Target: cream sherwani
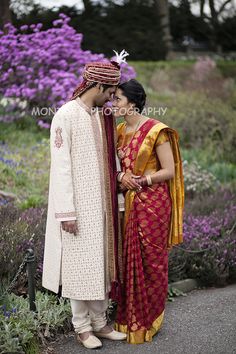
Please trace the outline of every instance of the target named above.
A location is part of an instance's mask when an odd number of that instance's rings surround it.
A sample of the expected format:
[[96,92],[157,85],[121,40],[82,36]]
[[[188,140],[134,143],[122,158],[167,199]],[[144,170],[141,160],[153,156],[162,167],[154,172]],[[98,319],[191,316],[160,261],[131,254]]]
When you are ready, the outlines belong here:
[[[103,151],[103,144],[98,113],[92,114],[83,104],[81,100],[73,100],[62,106],[55,115],[52,121],[50,142],[51,148],[51,163],[48,210],[45,243],[43,275],[43,286],[57,294],[60,283],[62,287],[62,296],[79,300],[103,300],[110,289],[110,281],[107,269],[107,248],[105,240],[107,240],[104,196],[103,165],[102,155]],[[62,230],[60,221],[77,220],[78,232],[76,236]]]

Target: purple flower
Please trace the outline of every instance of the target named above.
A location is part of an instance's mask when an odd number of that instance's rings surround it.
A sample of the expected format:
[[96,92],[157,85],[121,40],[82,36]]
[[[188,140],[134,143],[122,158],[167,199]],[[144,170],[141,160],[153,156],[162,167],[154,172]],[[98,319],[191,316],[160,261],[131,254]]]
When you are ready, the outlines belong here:
[[22,25],[20,28],[21,31],[25,31],[28,30],[28,25]]
[[46,129],[50,129],[50,124],[48,123],[46,123],[41,120],[38,121],[38,126],[40,126],[42,128]]
[[[89,62],[100,61],[106,62],[108,61],[103,54],[95,54],[90,51],[81,49],[81,45],[83,37],[82,33],[77,33],[68,23],[71,19],[64,14],[60,14],[58,19],[53,22],[53,27],[47,30],[42,30],[42,24],[27,26],[21,26],[19,33],[12,24],[7,24],[8,34],[1,33],[0,62],[0,95],[7,97],[17,99],[21,102],[26,102],[25,112],[31,112],[33,106],[46,107],[53,105],[58,107],[65,103],[71,95],[76,86],[81,82],[82,78],[81,74],[83,70],[85,63]],[[19,118],[20,107],[18,102],[15,107],[8,105],[11,114],[2,116],[0,120],[8,121],[10,122]],[[122,64],[121,67],[122,74],[121,81],[125,81],[136,76],[134,69],[127,64]],[[39,126],[48,129],[49,125],[46,123],[39,122]],[[24,32],[30,29],[31,33]]]

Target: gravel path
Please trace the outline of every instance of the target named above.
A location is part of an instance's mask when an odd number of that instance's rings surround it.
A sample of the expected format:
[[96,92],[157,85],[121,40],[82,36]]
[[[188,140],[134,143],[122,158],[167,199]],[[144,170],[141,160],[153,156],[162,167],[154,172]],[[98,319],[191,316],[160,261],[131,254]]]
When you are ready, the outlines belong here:
[[76,343],[73,334],[53,346],[56,354],[75,354],[84,353],[117,354],[143,354],[148,353],[152,354],[156,353],[165,354],[236,354],[236,284],[222,288],[211,288],[191,291],[187,296],[183,296],[176,298],[174,302],[168,302],[166,308],[165,320],[161,331],[156,335],[151,343],[146,343],[142,345],[131,345],[124,342],[114,342],[107,340],[103,340],[103,349],[89,350]]

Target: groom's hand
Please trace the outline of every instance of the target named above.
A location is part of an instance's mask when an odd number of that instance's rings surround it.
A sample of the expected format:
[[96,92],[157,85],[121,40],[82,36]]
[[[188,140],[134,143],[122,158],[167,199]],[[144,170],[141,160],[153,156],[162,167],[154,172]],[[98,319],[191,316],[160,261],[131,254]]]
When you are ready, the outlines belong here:
[[73,221],[63,221],[61,222],[62,226],[62,229],[67,232],[72,234],[76,235],[77,231],[78,233],[77,223],[74,219]]

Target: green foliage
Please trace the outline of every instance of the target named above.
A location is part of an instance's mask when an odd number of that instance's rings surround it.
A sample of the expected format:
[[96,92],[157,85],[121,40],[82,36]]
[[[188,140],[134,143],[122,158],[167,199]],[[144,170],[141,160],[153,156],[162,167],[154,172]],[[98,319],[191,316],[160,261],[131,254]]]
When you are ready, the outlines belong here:
[[112,48],[119,50],[125,49],[132,54],[133,59],[137,60],[142,59],[151,59],[156,60],[164,57],[164,50],[157,12],[153,5],[148,1],[126,1],[121,6],[112,1],[106,1],[104,5],[100,2],[94,3],[84,12],[79,11],[74,7],[63,6],[57,9],[50,10],[50,9],[35,8],[31,13],[19,19],[15,18],[14,23],[17,27],[24,24],[43,23],[44,28],[50,28],[53,21],[57,19],[59,14],[63,12],[71,18],[70,24],[78,32],[84,34],[83,43],[83,49],[98,53],[103,53],[109,57],[112,56]]
[[235,189],[236,183],[235,185],[236,177],[236,164],[228,162],[220,161],[216,161],[216,157],[211,154],[207,150],[192,148],[190,149],[181,149],[182,153],[182,158],[187,161],[191,165],[195,163],[199,164],[202,168],[209,172],[213,174],[218,181],[222,184],[226,185],[231,186]]
[[[0,146],[0,189],[15,194],[17,197],[16,201],[21,208],[24,209],[31,207],[36,207],[44,204],[47,202],[48,180],[50,156],[49,155],[49,138],[44,138],[41,132],[35,132],[24,130],[17,130],[15,123],[12,128],[7,128],[3,123],[3,131],[1,131],[2,143]],[[7,124],[10,126],[13,124]]]
[[44,336],[50,337],[53,332],[59,327],[63,327],[65,321],[71,313],[70,304],[68,300],[62,298],[58,298],[57,296],[50,294],[45,294],[37,291],[36,303],[37,313],[37,320],[44,332]]
[[185,160],[183,163],[184,176],[185,188],[186,195],[189,196],[193,197],[197,194],[205,194],[213,191],[218,187],[219,189],[220,184],[212,173],[205,170],[201,168],[199,164],[195,161],[190,164]]
[[217,66],[220,70],[224,77],[231,77],[235,79],[236,77],[236,66],[235,61],[230,61],[220,60],[217,62]]
[[195,148],[205,150],[210,154],[215,161],[221,161],[235,163],[236,161],[235,149],[236,139],[236,120],[234,119],[235,113],[233,109],[225,102],[223,102],[219,99],[213,99],[209,100],[207,96],[199,93],[179,93],[174,97],[172,97],[172,104],[168,106],[167,114],[164,121],[171,126],[177,129],[181,138],[181,145],[185,148]]
[[234,80],[226,75],[222,76],[221,71],[223,66],[228,67],[232,69],[232,76],[235,65],[230,62],[219,62],[219,68],[214,66],[214,62],[209,59],[204,61],[195,63],[191,61],[153,62],[142,62],[132,63],[137,73],[137,79],[143,83],[147,93],[147,107],[160,108],[167,109],[165,115],[155,114],[150,116],[162,121],[175,129],[179,132],[181,147],[190,150],[197,150],[206,152],[210,159],[211,163],[219,162],[235,164],[236,160],[235,150],[236,134],[236,122],[235,118],[236,100],[236,89]]
[[174,300],[174,298],[181,296],[187,296],[186,294],[178,289],[171,286],[168,289],[168,294],[167,298],[169,302],[173,302]]
[[35,313],[29,310],[29,302],[28,298],[19,297],[13,294],[7,296],[3,305],[0,311],[0,353],[7,353],[11,352],[24,353],[38,353],[39,343],[43,341],[45,337],[49,338],[64,326],[66,327],[70,326],[68,318],[70,317],[71,313],[70,305],[68,300],[60,299],[57,296],[45,293],[37,292],[36,295],[36,304],[37,312]]
[[25,146],[34,146],[45,138],[49,138],[49,131],[40,128],[36,125],[34,120],[30,117],[25,117],[20,119],[9,124],[9,123],[0,122],[0,141],[10,146],[20,146],[25,144]]
[[43,197],[44,196],[35,195],[31,195],[25,200],[21,203],[19,205],[20,209],[25,210],[25,209],[34,208],[39,207],[37,206],[42,205],[45,200]]

